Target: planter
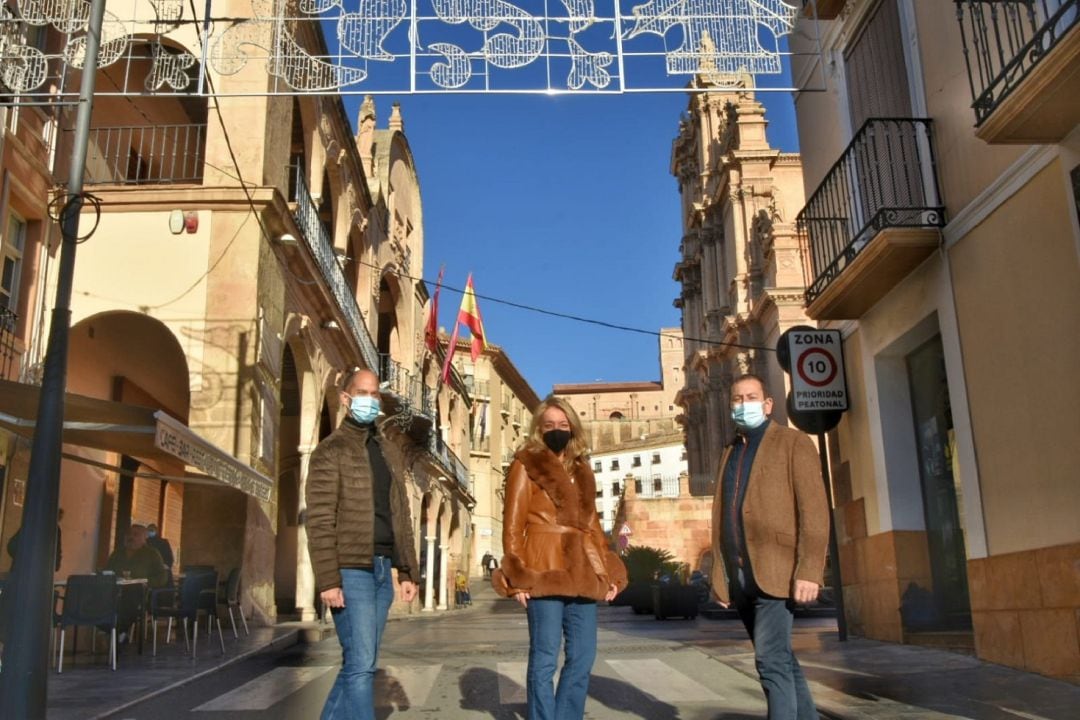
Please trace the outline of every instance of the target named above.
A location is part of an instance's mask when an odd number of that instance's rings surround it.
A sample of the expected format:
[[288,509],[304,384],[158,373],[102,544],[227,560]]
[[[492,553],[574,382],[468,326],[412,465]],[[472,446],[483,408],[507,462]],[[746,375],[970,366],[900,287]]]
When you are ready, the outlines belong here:
[[627,605],[631,607],[635,614],[645,614],[653,611],[653,599],[649,582],[631,582],[612,602],[613,605]]
[[698,614],[698,593],[695,587],[673,584],[659,584],[652,587],[653,612],[656,619],[663,620],[672,617],[682,617],[686,619],[694,619]]

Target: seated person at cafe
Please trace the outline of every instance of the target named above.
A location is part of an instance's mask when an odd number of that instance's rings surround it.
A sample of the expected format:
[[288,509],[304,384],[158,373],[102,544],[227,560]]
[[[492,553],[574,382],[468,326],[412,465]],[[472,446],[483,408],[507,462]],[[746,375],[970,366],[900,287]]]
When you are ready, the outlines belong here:
[[[125,537],[123,547],[118,547],[109,558],[106,564],[106,570],[112,571],[122,578],[139,579],[146,579],[149,589],[164,587],[169,581],[169,573],[158,551],[147,544],[147,530],[145,526],[134,524],[129,527]],[[138,585],[122,590],[118,612],[118,631],[121,643],[125,640],[128,629],[139,619],[140,609],[143,605],[144,586]]]
[[174,554],[169,541],[158,534],[158,528],[156,524],[152,523],[147,526],[147,544],[157,550],[161,556],[165,566],[171,570],[174,563]]

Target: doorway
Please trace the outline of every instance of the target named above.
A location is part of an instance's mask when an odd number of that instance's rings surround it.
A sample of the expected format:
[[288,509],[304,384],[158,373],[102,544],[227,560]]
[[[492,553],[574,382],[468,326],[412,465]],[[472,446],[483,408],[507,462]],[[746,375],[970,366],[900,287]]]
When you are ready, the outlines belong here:
[[938,623],[943,630],[966,630],[972,628],[967,579],[967,560],[962,520],[962,492],[955,467],[956,443],[941,335],[936,335],[906,356],[906,361],[917,451],[919,475]]

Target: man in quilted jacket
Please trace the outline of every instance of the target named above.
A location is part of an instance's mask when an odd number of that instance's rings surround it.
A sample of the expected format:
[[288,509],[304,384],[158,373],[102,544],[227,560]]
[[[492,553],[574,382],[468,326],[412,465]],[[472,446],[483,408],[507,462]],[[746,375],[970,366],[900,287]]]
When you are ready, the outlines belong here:
[[373,372],[359,369],[345,373],[339,399],[348,413],[336,431],[318,445],[311,457],[306,486],[307,522],[309,550],[322,603],[330,608],[343,654],[343,665],[322,710],[321,719],[374,720],[373,682],[380,640],[395,593],[392,568],[396,570],[402,600],[408,604],[416,597],[418,569],[408,497],[402,477],[395,477],[385,457],[383,439],[376,422],[380,414],[379,380]]

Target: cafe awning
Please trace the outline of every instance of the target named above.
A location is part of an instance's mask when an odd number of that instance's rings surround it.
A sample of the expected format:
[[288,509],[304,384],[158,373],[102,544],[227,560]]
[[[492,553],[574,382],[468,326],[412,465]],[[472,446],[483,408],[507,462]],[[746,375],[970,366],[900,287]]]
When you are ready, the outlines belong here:
[[[179,460],[190,469],[176,480],[204,481],[211,478],[219,483],[232,487],[263,501],[269,501],[272,493],[273,481],[196,434],[188,426],[161,410],[66,393],[64,401],[63,443],[118,453],[149,462],[162,461],[172,464]],[[0,427],[29,439],[33,437],[36,421],[40,387],[0,379]]]

